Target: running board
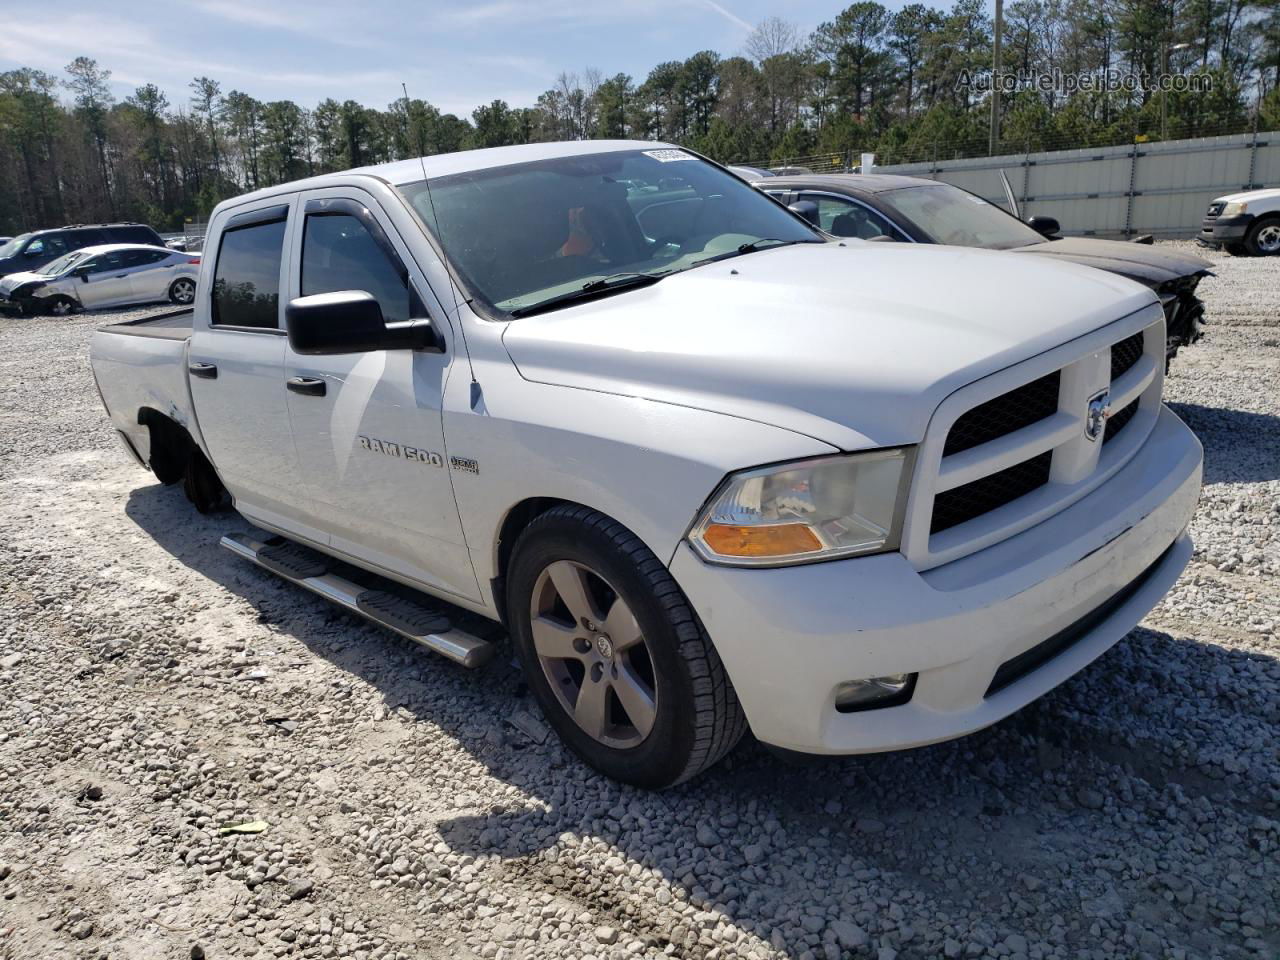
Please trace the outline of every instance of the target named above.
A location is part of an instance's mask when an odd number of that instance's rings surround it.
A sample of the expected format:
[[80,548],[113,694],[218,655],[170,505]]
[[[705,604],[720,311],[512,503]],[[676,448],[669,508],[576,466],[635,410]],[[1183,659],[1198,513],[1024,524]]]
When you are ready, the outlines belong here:
[[437,607],[385,591],[371,589],[330,572],[330,558],[281,537],[264,543],[243,532],[222,536],[220,543],[222,547],[379,625],[469,668],[479,667],[488,661],[495,651],[494,644],[453,627],[449,617]]

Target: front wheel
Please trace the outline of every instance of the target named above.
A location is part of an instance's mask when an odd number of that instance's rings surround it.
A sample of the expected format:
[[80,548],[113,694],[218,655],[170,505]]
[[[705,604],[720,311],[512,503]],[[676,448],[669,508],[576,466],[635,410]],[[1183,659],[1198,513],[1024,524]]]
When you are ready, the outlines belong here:
[[738,742],[745,729],[745,717],[719,657],[675,581],[650,550],[624,526],[586,507],[565,505],[551,509],[534,520],[517,539],[507,578],[507,613],[513,640],[528,682],[545,716],[566,744],[590,766],[612,778],[646,788],[664,788],[690,778],[716,763]]
[[169,289],[169,298],[173,303],[181,305],[189,305],[195,300],[196,282],[188,278],[179,278],[172,283]]
[[55,316],[67,316],[75,312],[76,307],[76,303],[68,297],[64,296],[55,296],[43,304],[43,308],[46,313]]
[[1257,220],[1250,229],[1245,239],[1245,247],[1252,256],[1273,256],[1280,253],[1280,216],[1270,216]]

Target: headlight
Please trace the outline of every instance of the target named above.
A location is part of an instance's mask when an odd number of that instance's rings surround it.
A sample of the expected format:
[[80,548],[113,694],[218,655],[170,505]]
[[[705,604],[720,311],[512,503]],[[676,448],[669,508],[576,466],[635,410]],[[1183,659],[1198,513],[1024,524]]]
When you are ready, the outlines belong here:
[[1233,216],[1245,213],[1247,208],[1247,202],[1228,202],[1223,209],[1221,216]]
[[899,545],[913,448],[894,448],[779,465],[731,475],[716,492],[689,533],[689,540],[704,559],[723,564],[759,566],[790,564],[895,550]]

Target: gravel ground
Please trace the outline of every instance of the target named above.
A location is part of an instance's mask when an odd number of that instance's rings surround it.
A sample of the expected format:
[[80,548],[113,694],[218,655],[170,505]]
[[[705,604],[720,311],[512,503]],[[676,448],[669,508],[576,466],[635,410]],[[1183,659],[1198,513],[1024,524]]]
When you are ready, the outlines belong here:
[[[1206,444],[1206,489],[1194,526],[1197,554],[1174,592],[1114,650],[1049,696],[989,730],[953,743],[903,753],[790,765],[750,743],[701,780],[657,796],[621,787],[590,773],[557,745],[510,722],[537,711],[508,662],[470,673],[353,618],[219,549],[219,535],[246,526],[234,513],[205,519],[126,460],[107,428],[87,369],[87,337],[102,317],[0,321],[0,930],[0,958],[353,957],[357,958],[728,957],[1275,957],[1280,955],[1280,663],[1280,326],[1280,262],[1218,258],[1219,277],[1202,285],[1212,321],[1206,340],[1177,359],[1167,398]],[[221,836],[219,825],[265,820],[263,833]]]

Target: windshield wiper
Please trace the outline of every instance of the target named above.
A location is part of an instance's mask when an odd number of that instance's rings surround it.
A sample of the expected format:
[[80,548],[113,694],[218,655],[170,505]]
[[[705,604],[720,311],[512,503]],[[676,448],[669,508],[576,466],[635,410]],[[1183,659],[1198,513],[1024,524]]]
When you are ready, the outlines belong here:
[[741,244],[734,250],[695,261],[691,266],[697,266],[730,258],[754,252],[758,250],[780,246],[808,243],[821,243],[826,242],[821,240],[809,240],[803,239],[783,240],[779,238],[767,237]]
[[570,303],[594,299],[631,289],[652,285],[664,278],[668,271],[650,274],[642,273],[621,274],[589,281],[580,288],[527,306],[515,308],[509,312],[512,317],[522,317],[552,310]]

